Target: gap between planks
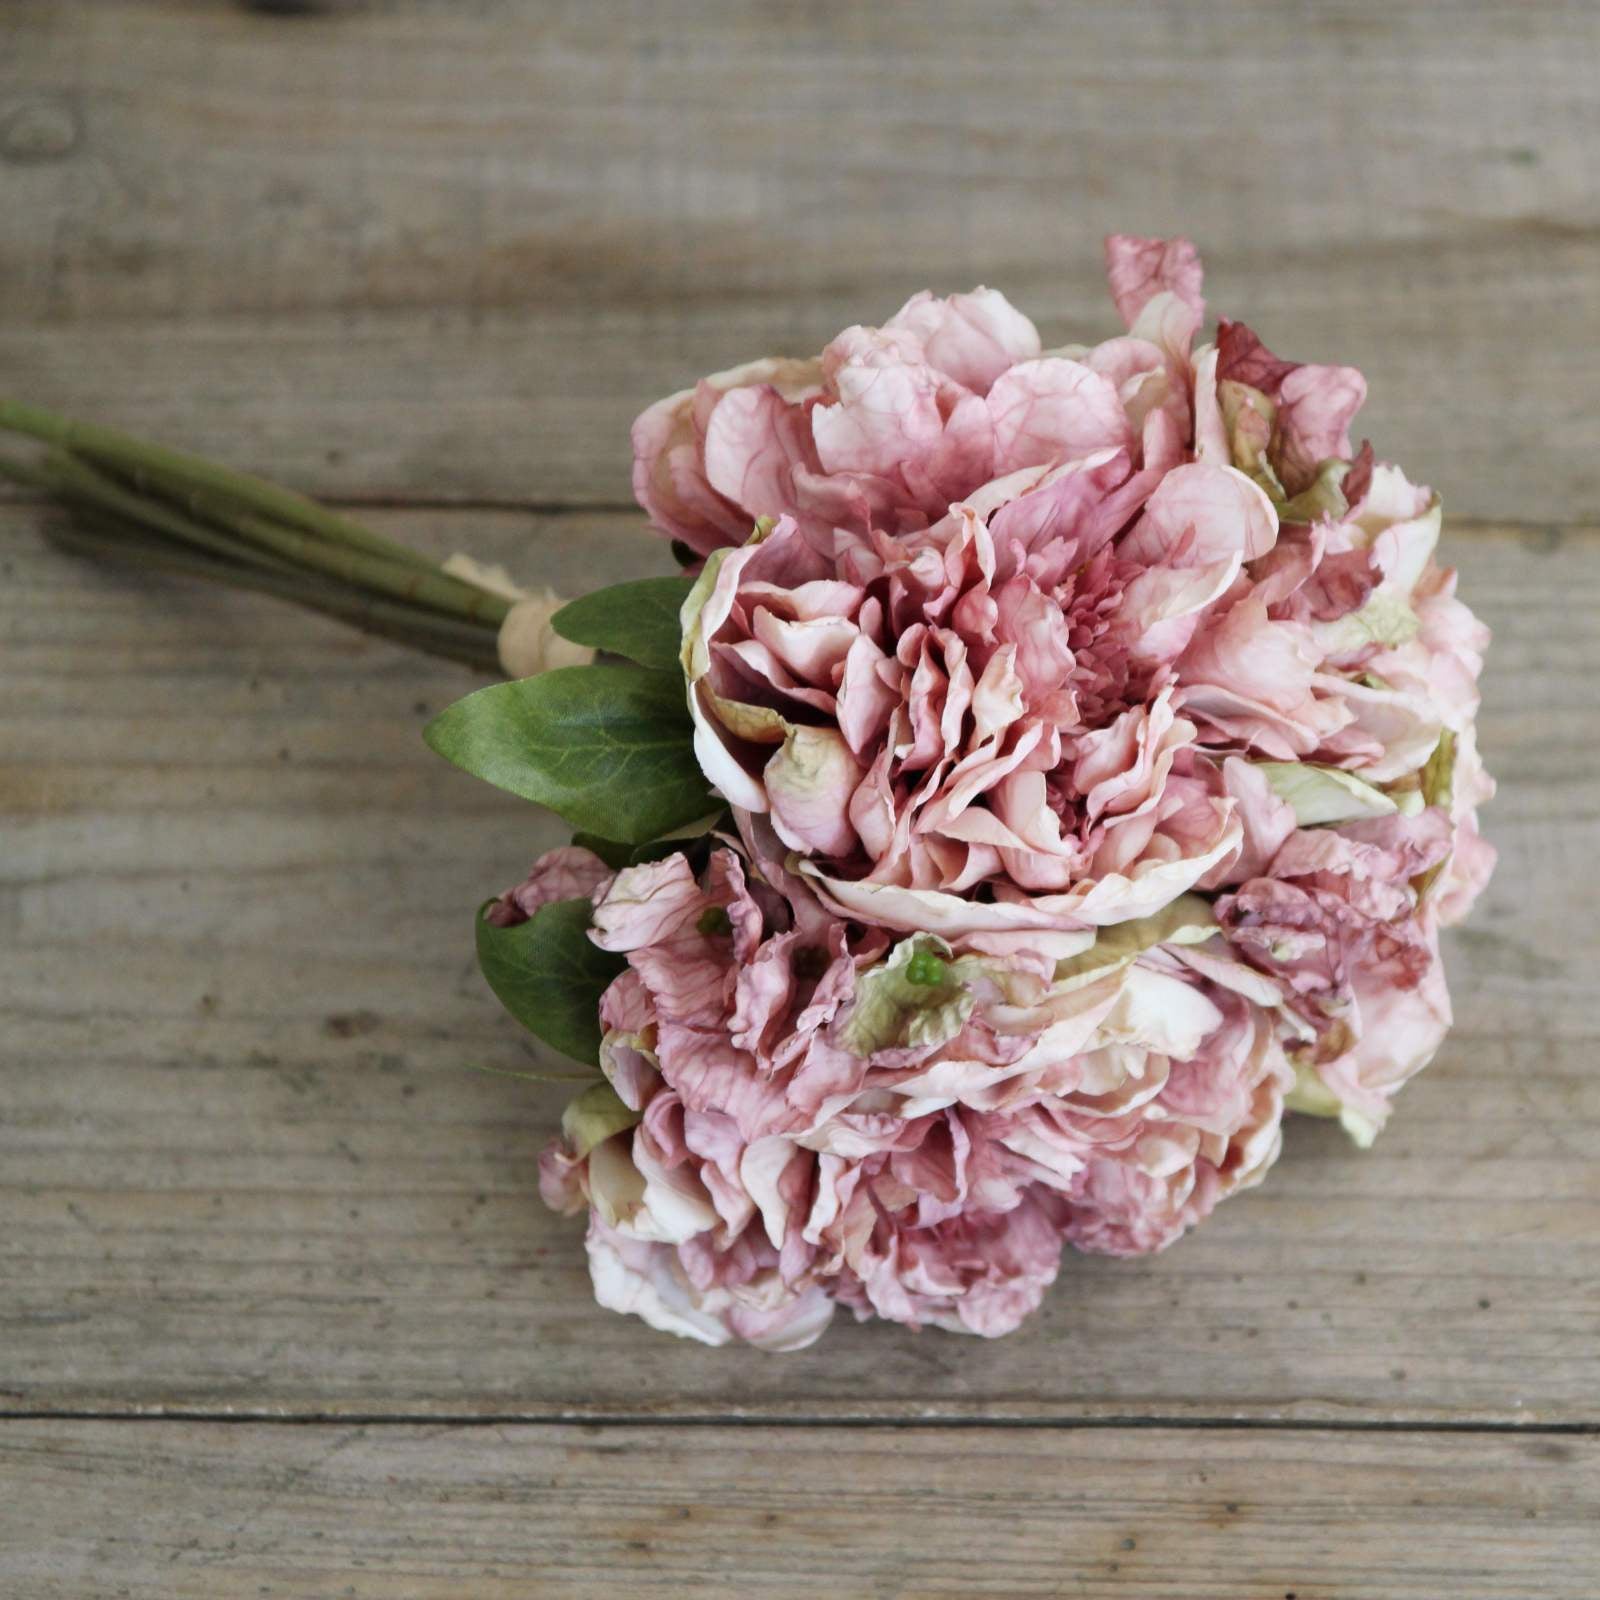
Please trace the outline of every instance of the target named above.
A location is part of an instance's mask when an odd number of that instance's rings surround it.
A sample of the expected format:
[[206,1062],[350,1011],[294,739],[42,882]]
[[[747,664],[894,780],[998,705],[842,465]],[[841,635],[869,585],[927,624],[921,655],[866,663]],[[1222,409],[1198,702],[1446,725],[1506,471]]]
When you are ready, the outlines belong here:
[[969,1414],[892,1415],[768,1414],[710,1413],[658,1414],[647,1411],[589,1414],[577,1410],[494,1414],[471,1412],[268,1412],[161,1409],[122,1412],[91,1409],[65,1410],[12,1408],[0,1410],[0,1423],[78,1424],[83,1423],[297,1427],[432,1428],[576,1427],[606,1429],[647,1427],[688,1431],[718,1428],[757,1430],[841,1429],[859,1431],[923,1431],[1007,1429],[1048,1432],[1171,1431],[1225,1433],[1323,1433],[1405,1435],[1483,1435],[1529,1437],[1600,1437],[1600,1421],[1530,1422],[1461,1419],[1297,1418],[1164,1415],[1132,1413],[1062,1417]]
[[[547,500],[475,495],[428,496],[378,490],[356,495],[308,495],[327,508],[346,511],[374,511],[515,514],[537,516],[588,516],[633,515],[643,520],[644,514],[635,501],[612,498]],[[0,508],[56,510],[60,503],[50,496],[6,482],[0,483]],[[298,493],[305,493],[290,484],[281,485]]]
[[[367,495],[316,495],[317,502],[330,509],[355,513],[368,512],[516,515],[559,518],[564,517],[635,516],[641,520],[641,531],[647,531],[642,510],[632,501],[609,499],[584,500],[568,499],[544,500],[481,496],[424,496],[376,491]],[[1456,518],[1446,516],[1450,537],[1515,536],[1534,540],[1600,537],[1600,524],[1584,519],[1573,521],[1538,519],[1525,521],[1478,517]],[[0,483],[0,508],[45,511],[61,509],[55,499]]]

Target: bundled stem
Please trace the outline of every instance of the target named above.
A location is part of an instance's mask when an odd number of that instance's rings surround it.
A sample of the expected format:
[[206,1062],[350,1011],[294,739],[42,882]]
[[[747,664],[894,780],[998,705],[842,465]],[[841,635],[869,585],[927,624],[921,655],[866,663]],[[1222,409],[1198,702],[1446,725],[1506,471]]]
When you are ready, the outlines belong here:
[[501,675],[493,632],[445,618],[432,618],[414,608],[393,604],[371,596],[347,598],[331,588],[320,589],[291,570],[249,569],[211,558],[184,545],[129,540],[116,526],[89,514],[50,535],[60,548],[92,559],[111,560],[263,594],[312,610],[363,631],[450,660],[492,676]]
[[47,447],[30,461],[0,454],[0,474],[54,497],[74,514],[73,528],[54,535],[64,548],[265,593],[335,617],[359,628],[490,672],[496,671],[496,634],[511,605],[505,597],[450,574],[401,544],[277,485],[206,460],[20,403],[0,399],[0,429],[30,438]]

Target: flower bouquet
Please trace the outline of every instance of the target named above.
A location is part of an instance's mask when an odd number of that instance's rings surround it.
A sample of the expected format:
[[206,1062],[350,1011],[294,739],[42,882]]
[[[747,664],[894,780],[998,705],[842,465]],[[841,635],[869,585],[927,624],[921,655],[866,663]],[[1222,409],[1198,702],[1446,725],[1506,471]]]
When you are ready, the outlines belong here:
[[1116,236],[1106,244],[1111,293],[1128,331],[1094,346],[1052,349],[998,292],[915,297],[881,328],[850,327],[813,360],[768,359],[712,376],[646,410],[633,429],[635,495],[686,572],[607,587],[565,606],[460,559],[438,567],[299,497],[208,464],[11,404],[0,421],[53,447],[40,463],[6,465],[72,504],[74,545],[266,590],[509,677],[452,705],[425,730],[433,749],[473,774],[558,813],[575,833],[477,915],[477,956],[493,993],[543,1043],[589,1072],[539,1170],[546,1202],[585,1215],[596,1298],[671,1333],[788,1350],[818,1338],[836,1310],[988,1335],[1010,1332],[1038,1305],[1067,1248],[1129,1256],[1162,1249],[1273,1166],[1286,1111],[1336,1117],[1365,1146],[1450,1026],[1438,932],[1466,914],[1494,864],[1475,815],[1493,789],[1475,750],[1476,682],[1487,637],[1436,560],[1441,505],[1348,434],[1366,388],[1358,371],[1278,359],[1242,324],[1225,320],[1202,345],[1201,262],[1190,243]]

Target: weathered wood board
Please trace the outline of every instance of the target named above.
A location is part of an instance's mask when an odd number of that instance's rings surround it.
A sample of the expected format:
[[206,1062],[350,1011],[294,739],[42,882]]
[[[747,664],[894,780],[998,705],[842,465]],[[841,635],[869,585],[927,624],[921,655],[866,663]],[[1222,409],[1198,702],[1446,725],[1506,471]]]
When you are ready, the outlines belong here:
[[149,1600],[327,1596],[350,1600],[580,1600],[613,1600],[620,1595],[961,1600],[973,1594],[1087,1600],[1592,1600],[1600,1556],[1600,1443],[1592,1438],[1475,1437],[1469,1455],[1453,1435],[1255,1431],[959,1429],[246,1426],[104,1422],[16,1425],[0,1433],[7,1516],[32,1532],[26,1544],[0,1543],[0,1587],[10,1600],[80,1600],[89,1593]]
[[734,0],[321,0],[312,15],[281,17],[224,0],[6,0],[0,27],[0,384],[339,493],[597,504],[627,499],[626,425],[648,400],[756,355],[810,353],[846,324],[884,319],[915,289],[999,285],[1057,341],[1112,332],[1099,247],[1104,232],[1189,232],[1208,254],[1212,300],[1290,354],[1362,366],[1372,386],[1364,424],[1381,448],[1446,490],[1458,516],[1600,518],[1600,475],[1591,441],[1600,384],[1589,335],[1600,322],[1600,190],[1594,185],[1600,12],[1578,0],[1395,3],[1391,0],[1109,0],[753,5]]
[[524,1064],[528,1048],[475,975],[470,910],[559,836],[556,823],[451,771],[421,748],[418,727],[471,676],[262,602],[85,567],[43,544],[37,506],[0,503],[0,1595],[11,1598],[719,1594],[1052,1595],[1338,1600],[1583,1597],[1600,1591],[1600,1087],[1594,973],[1600,966],[1600,481],[1592,421],[1600,412],[1599,11],[1576,0],[1205,0],[767,5],[725,0],[8,0],[0,9],[0,391],[134,428],[353,502],[422,547],[468,550],[570,591],[668,565],[627,504],[627,423],[649,399],[754,354],[810,352],[847,322],[883,319],[914,289],[1001,285],[1057,341],[1111,331],[1098,245],[1106,230],[1190,232],[1206,251],[1212,300],[1289,354],[1359,364],[1372,384],[1364,431],[1445,495],[1465,595],[1496,628],[1481,732],[1503,790],[1485,818],[1503,865],[1475,921],[1449,948],[1459,1028],[1369,1156],[1326,1125],[1296,1120],[1274,1179],[1154,1261],[1073,1260],[1032,1325],[996,1344],[841,1322],[815,1350],[783,1359],[674,1343],[591,1305],[576,1228],[539,1207],[533,1167],[562,1095],[471,1070]]

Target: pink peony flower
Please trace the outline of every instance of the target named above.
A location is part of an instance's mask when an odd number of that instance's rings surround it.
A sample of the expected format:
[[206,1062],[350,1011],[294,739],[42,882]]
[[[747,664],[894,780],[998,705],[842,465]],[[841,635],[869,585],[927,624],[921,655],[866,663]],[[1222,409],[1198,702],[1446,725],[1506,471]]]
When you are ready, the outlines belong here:
[[634,493],[656,528],[701,555],[743,541],[758,518],[788,514],[825,555],[832,553],[834,530],[906,532],[927,527],[982,484],[1015,470],[1122,448],[1132,466],[1164,470],[1193,429],[1191,342],[1203,315],[1199,256],[1190,243],[1115,236],[1106,243],[1113,294],[1130,332],[1090,349],[1043,351],[1037,329],[996,291],[983,288],[943,300],[918,293],[882,328],[847,328],[815,359],[768,358],[720,373],[647,409],[633,425]]
[[862,1314],[995,1336],[1016,1327],[1054,1279],[1064,1243],[1129,1255],[1164,1247],[1226,1195],[1257,1181],[1276,1155],[1284,1092],[1292,1080],[1270,1015],[1251,1001],[1263,980],[1226,951],[1205,902],[1195,899],[1111,942],[1087,934],[946,942],[923,934],[897,942],[833,919],[792,879],[781,890],[751,877],[739,853],[722,849],[699,880],[682,856],[619,873],[594,908],[594,939],[630,961],[603,1001],[605,1086],[580,1098],[542,1164],[542,1191],[558,1210],[590,1209],[590,1269],[602,1303],[712,1344],[734,1338],[789,1349],[820,1334],[836,1301]]
[[787,511],[827,549],[832,527],[905,529],[925,526],[961,495],[993,475],[997,457],[997,418],[1014,413],[1002,432],[1011,442],[1026,413],[1016,405],[1023,391],[1006,379],[1019,362],[1026,377],[1041,351],[1037,331],[1000,294],[983,288],[942,301],[919,293],[884,328],[848,328],[815,360],[764,359],[712,377],[647,409],[633,426],[635,495],[657,528],[701,554],[743,541],[757,517]]
[[[1364,392],[1358,373],[1279,361],[1242,325],[1225,323],[1219,345],[1191,349],[1201,314],[1198,260],[1188,245],[1120,238],[1109,245],[1114,290],[1134,330],[1091,350],[982,372],[994,450],[968,457],[1000,472],[939,514],[936,494],[823,526],[816,506],[775,489],[740,504],[764,519],[742,546],[714,550],[686,607],[684,660],[702,767],[739,811],[765,815],[834,912],[888,928],[966,931],[1104,925],[1149,914],[1184,892],[1234,882],[1256,868],[1248,828],[1270,814],[1255,767],[1272,789],[1319,785],[1318,823],[1382,814],[1417,799],[1422,771],[1448,739],[1469,757],[1484,634],[1432,558],[1440,523],[1437,500],[1364,452],[1352,457],[1347,425]],[[1449,914],[1460,915],[1493,861],[1476,832],[1475,807],[1491,790],[1478,767],[1450,802],[1460,857],[1450,869]]]
[[708,567],[686,646],[699,753],[708,775],[738,808],[765,814],[839,912],[885,926],[946,932],[1106,924],[1156,911],[1240,848],[1241,834],[1217,759],[1208,756],[1197,722],[1184,715],[1174,661],[1186,648],[1195,613],[1226,589],[1240,566],[1237,553],[1199,570],[1134,566],[1107,547],[1057,536],[1030,548],[995,536],[1052,514],[1032,503],[1081,475],[1003,501],[988,523],[969,507],[928,533],[853,553],[845,577],[829,574],[790,520]]
[[1452,826],[1446,810],[1432,806],[1410,818],[1394,816],[1332,828],[1304,828],[1292,834],[1273,858],[1267,872],[1217,900],[1216,913],[1234,949],[1279,983],[1285,1011],[1302,1033],[1291,1053],[1303,1071],[1296,1101],[1306,1109],[1337,1112],[1360,1141],[1368,1143],[1387,1118],[1393,1092],[1430,1061],[1449,1028],[1451,1016],[1438,945],[1438,915],[1427,888],[1451,852]]

